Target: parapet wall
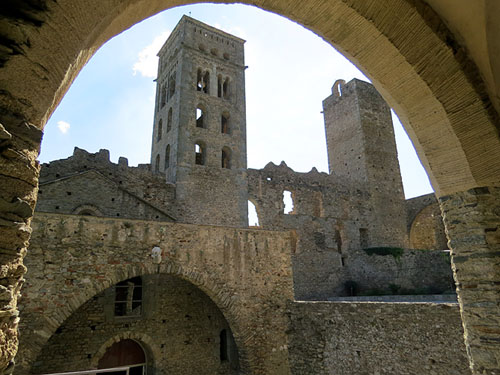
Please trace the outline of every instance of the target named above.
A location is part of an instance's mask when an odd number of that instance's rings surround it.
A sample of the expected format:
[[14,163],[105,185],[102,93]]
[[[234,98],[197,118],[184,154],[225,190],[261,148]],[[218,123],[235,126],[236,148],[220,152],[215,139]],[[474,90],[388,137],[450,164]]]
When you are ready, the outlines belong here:
[[292,374],[310,374],[321,375],[325,374],[346,375],[358,374],[362,375],[383,374],[414,375],[430,374],[437,375],[470,375],[463,339],[463,333],[458,304],[404,303],[384,303],[360,302],[356,303],[334,302],[291,302],[288,306],[290,320],[289,341],[289,352]]

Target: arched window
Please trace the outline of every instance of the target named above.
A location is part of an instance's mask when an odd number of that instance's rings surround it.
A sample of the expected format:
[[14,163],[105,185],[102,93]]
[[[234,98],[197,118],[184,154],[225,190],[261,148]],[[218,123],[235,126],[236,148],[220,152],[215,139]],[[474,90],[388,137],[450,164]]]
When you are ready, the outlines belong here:
[[163,108],[165,106],[166,102],[166,91],[167,89],[165,84],[164,83],[161,87],[161,107]]
[[222,168],[230,169],[231,167],[231,151],[229,148],[225,147],[222,150],[221,164]]
[[209,93],[210,81],[210,76],[209,71],[206,71],[203,77],[203,92],[208,94]]
[[200,165],[205,165],[205,149],[204,145],[200,142],[199,142],[195,144],[195,164]]
[[224,99],[228,99],[230,94],[229,91],[229,78],[226,78],[223,84],[223,97]]
[[162,129],[163,125],[162,120],[161,118],[158,124],[157,133],[157,142],[161,140],[162,136],[163,129],[162,131]]
[[170,108],[168,113],[167,122],[167,133],[171,130],[172,124],[172,112],[173,112],[172,108]]
[[155,164],[155,170],[157,173],[160,169],[160,156],[159,153],[156,157]]
[[217,93],[217,95],[220,99],[222,96],[223,82],[222,77],[221,75],[218,75],[218,82],[217,89],[218,87]]
[[205,113],[204,108],[202,105],[198,105],[197,109],[196,110],[196,127],[201,128],[205,128],[206,126],[204,118],[205,118]]
[[165,170],[167,170],[169,168],[170,164],[170,145],[167,145],[166,149],[165,158]]
[[176,87],[176,76],[175,72],[169,77],[168,86],[168,94],[167,101],[171,99],[174,96]]
[[197,80],[196,85],[197,91],[202,91],[203,87],[202,71],[203,70],[199,69],[197,71]]
[[229,120],[229,115],[227,112],[223,112],[221,116],[221,133],[225,134],[229,134],[230,133]]

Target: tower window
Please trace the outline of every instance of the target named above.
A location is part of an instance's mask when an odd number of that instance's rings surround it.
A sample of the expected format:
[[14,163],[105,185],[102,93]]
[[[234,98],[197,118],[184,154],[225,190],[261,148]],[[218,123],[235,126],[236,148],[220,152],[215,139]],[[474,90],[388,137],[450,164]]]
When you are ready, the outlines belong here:
[[196,82],[197,91],[202,91],[203,87],[203,84],[202,73],[201,69],[198,69],[197,74],[197,84]]
[[162,120],[161,118],[158,124],[157,133],[157,142],[161,140],[162,136],[163,129],[162,131],[163,125]]
[[141,277],[136,277],[121,282],[115,285],[115,301],[114,316],[140,316],[142,308],[142,281]]
[[218,87],[217,95],[220,99],[222,96],[222,92],[223,88],[222,85],[223,87],[222,76],[220,75],[218,75],[218,82],[217,89]]
[[229,78],[226,78],[223,84],[223,98],[225,99],[229,99]]
[[195,144],[195,164],[200,165],[205,165],[205,148],[200,142]]
[[172,124],[172,112],[173,112],[172,108],[170,108],[168,113],[167,122],[167,133],[171,130]]
[[230,133],[229,122],[229,115],[227,112],[223,112],[221,116],[221,133],[225,134],[229,134]]
[[170,164],[170,145],[167,145],[166,149],[165,158],[165,170],[169,168]]
[[160,171],[160,156],[159,153],[156,157],[155,164],[155,171],[158,172]]
[[176,77],[175,72],[169,77],[168,86],[168,96],[167,101],[171,99],[175,93],[176,85]]
[[161,87],[161,107],[163,108],[165,106],[166,102],[166,90],[167,90],[165,85],[163,84]]
[[222,150],[221,164],[222,168],[230,169],[231,167],[231,151],[229,148],[225,147]]
[[203,77],[203,92],[205,93],[209,93],[210,79],[210,75],[208,71],[206,71]]
[[203,107],[200,105],[199,105],[196,110],[196,127],[201,128],[205,128],[205,123],[204,119],[205,115]]

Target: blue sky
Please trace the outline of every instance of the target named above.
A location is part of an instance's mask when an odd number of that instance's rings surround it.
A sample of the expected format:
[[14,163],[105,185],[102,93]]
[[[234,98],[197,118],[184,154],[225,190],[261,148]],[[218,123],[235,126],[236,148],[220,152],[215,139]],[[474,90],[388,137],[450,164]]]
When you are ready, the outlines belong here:
[[[102,47],[80,73],[46,126],[40,157],[42,162],[69,157],[75,146],[94,152],[102,148],[109,149],[112,161],[116,162],[120,156],[128,157],[130,166],[150,162],[156,71],[156,53],[184,13],[201,21],[245,39],[246,79],[248,162],[248,168],[263,168],[270,160],[277,164],[283,160],[296,171],[306,172],[315,167],[321,171],[328,171],[322,107],[322,100],[330,95],[333,83],[338,79],[349,80],[353,78],[368,80],[361,72],[323,40],[303,27],[284,18],[249,6],[204,4],[174,8],[150,18],[115,37]],[[403,128],[396,119],[395,130],[406,198],[433,192],[428,179]]]

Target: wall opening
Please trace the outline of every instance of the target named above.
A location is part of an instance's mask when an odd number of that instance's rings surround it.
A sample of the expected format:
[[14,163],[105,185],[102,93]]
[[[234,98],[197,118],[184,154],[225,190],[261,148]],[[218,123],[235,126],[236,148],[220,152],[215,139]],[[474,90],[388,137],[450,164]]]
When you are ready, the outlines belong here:
[[207,94],[209,93],[210,81],[210,75],[208,71],[206,71],[203,77],[203,89],[202,91]]
[[229,78],[226,78],[223,84],[223,98],[225,99],[229,99]]
[[143,293],[142,286],[142,277],[135,277],[116,284],[115,287],[114,315],[120,317],[140,316],[142,313],[142,297]]
[[221,155],[221,166],[222,168],[231,169],[231,151],[228,147],[224,147],[222,150]]
[[295,209],[293,193],[292,192],[288,190],[284,190],[283,193],[283,208],[284,206],[283,213],[286,214],[295,214]]
[[169,77],[168,88],[168,94],[167,101],[168,101],[174,96],[176,88],[176,76],[175,72]]
[[201,128],[205,128],[205,119],[204,121],[205,116],[205,112],[201,105],[199,105],[196,110],[196,127]]
[[157,133],[157,142],[161,140],[163,131],[162,128],[163,130],[163,123],[161,118],[158,124]]
[[205,147],[200,143],[196,143],[195,146],[195,164],[200,165],[205,165]]
[[173,109],[171,108],[170,108],[168,113],[167,120],[167,133],[171,130],[172,124]]
[[225,112],[221,114],[221,133],[225,134],[229,134],[230,133],[229,120],[229,113]]
[[203,89],[203,84],[202,71],[203,70],[199,69],[197,71],[197,81],[196,85],[197,91],[202,91]]
[[97,364],[98,369],[108,369],[120,367],[129,367],[128,370],[110,372],[107,374],[120,375],[146,375],[146,356],[144,351],[140,345],[136,341],[129,339],[125,339],[115,343],[110,347],[106,351]]
[[220,99],[222,97],[222,93],[223,85],[222,76],[220,75],[218,75],[217,94],[217,95]]
[[167,145],[166,149],[165,158],[165,170],[169,168],[170,166],[170,145]]
[[250,227],[259,227],[260,225],[257,210],[255,204],[249,200],[248,203],[248,222]]

